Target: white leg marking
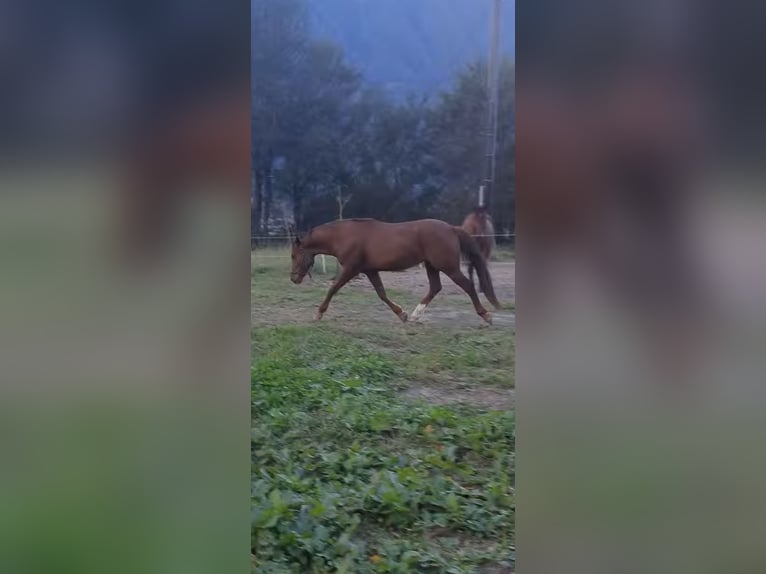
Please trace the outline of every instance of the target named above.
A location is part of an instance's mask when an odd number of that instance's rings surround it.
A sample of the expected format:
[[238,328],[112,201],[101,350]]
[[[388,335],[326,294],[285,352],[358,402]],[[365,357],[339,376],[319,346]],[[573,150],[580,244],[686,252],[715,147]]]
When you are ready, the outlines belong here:
[[425,310],[427,306],[421,303],[416,306],[411,315],[411,319],[416,319],[420,317],[423,313]]

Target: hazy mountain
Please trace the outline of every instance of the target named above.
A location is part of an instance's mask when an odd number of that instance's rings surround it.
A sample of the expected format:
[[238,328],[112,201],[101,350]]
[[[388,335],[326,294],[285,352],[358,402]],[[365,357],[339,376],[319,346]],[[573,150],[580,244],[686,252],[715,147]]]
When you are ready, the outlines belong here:
[[[449,86],[457,71],[467,63],[488,55],[492,0],[309,0],[313,36],[328,38],[342,45],[350,61],[363,72],[367,81],[384,86],[394,94],[424,93],[431,94]],[[501,50],[505,54],[514,55],[515,0],[503,0]]]

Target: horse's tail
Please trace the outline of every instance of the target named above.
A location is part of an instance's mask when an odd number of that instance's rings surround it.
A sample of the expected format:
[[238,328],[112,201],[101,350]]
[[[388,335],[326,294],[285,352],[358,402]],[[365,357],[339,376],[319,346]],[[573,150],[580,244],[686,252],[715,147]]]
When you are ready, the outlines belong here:
[[460,249],[464,256],[467,257],[471,265],[476,269],[480,287],[489,301],[495,308],[500,309],[501,305],[495,295],[494,290],[486,261],[475,239],[463,229],[459,227],[454,227],[455,232],[459,240]]
[[485,224],[483,232],[487,237],[489,248],[489,253],[496,247],[495,230],[491,219],[488,215],[485,220]]

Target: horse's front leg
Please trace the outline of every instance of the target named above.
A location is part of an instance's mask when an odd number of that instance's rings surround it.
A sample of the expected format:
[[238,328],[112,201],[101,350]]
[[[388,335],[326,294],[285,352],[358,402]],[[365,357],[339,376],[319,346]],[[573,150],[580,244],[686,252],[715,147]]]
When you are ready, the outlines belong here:
[[399,318],[402,322],[406,322],[408,319],[407,313],[398,305],[389,299],[387,295],[383,284],[379,274],[377,271],[371,271],[366,273],[366,274],[381,300],[386,303],[389,307]]
[[344,285],[358,273],[354,268],[348,267],[343,267],[340,273],[329,290],[324,300],[318,309],[314,320],[320,320],[326,311],[332,298],[343,285]]

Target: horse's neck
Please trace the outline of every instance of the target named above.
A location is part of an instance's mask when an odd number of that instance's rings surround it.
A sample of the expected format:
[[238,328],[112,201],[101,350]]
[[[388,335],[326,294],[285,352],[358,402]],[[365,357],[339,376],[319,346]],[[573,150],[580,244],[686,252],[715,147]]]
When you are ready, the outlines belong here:
[[304,241],[304,247],[312,252],[316,254],[332,255],[336,255],[336,244],[337,242],[331,228],[327,227],[320,227],[313,230],[308,238]]

